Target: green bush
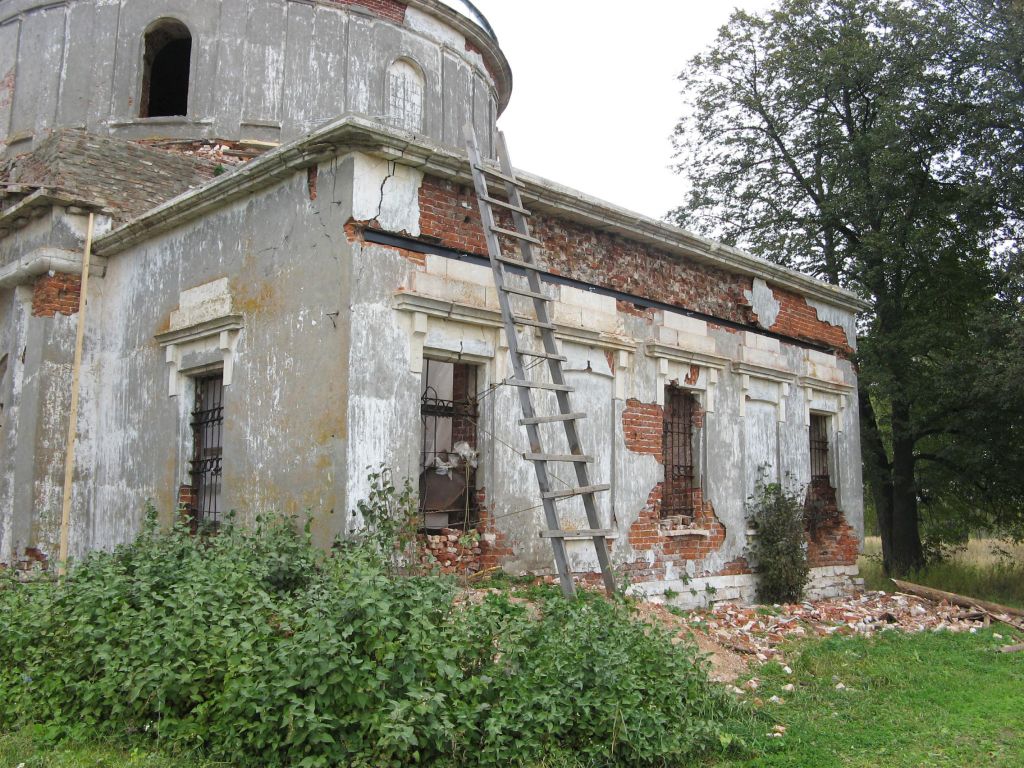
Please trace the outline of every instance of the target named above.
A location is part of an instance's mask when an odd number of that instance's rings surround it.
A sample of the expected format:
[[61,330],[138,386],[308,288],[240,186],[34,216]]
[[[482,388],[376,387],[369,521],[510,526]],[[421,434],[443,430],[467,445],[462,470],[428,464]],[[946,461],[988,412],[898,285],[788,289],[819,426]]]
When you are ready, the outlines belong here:
[[800,601],[809,578],[810,567],[807,560],[804,508],[797,496],[785,490],[780,484],[772,483],[760,487],[757,494],[751,498],[748,507],[751,523],[756,532],[750,547],[750,553],[757,567],[758,596],[761,601],[769,603]]
[[169,750],[195,750],[237,766],[525,766],[574,753],[581,764],[596,766],[680,766],[731,741],[722,721],[736,711],[708,681],[695,649],[631,618],[627,604],[594,597],[568,602],[551,592],[540,592],[528,606],[498,591],[468,600],[448,578],[396,576],[377,545],[350,544],[330,557],[316,550],[289,519],[267,518],[250,532],[229,526],[217,536],[197,537],[180,528],[161,534],[152,518],[135,544],[85,558],[62,582],[0,582],[0,730],[10,731],[33,724],[51,739],[105,739],[115,743],[145,742]]

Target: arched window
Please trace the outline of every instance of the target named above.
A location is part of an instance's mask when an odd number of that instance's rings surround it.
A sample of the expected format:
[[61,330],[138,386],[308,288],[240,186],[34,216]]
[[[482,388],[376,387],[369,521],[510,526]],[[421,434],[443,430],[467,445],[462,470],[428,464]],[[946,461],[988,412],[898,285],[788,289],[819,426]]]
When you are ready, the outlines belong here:
[[414,132],[422,130],[423,123],[425,80],[419,69],[408,60],[398,59],[388,68],[387,81],[387,115],[389,122],[398,127]]
[[192,36],[187,26],[178,20],[162,19],[151,25],[145,36],[145,50],[143,64],[143,81],[139,117],[185,116],[188,112],[188,100],[192,45]]

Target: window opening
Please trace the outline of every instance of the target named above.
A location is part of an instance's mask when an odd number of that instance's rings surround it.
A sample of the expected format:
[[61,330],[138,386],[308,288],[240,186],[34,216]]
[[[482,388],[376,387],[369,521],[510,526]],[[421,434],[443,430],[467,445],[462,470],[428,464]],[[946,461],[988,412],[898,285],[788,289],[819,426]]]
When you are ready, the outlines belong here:
[[810,417],[809,436],[811,478],[807,491],[805,504],[807,527],[812,538],[816,540],[820,532],[835,522],[839,516],[836,491],[832,484],[830,472],[830,464],[829,415],[811,413]]
[[690,524],[694,521],[695,501],[699,487],[694,456],[695,424],[698,408],[696,397],[691,393],[677,387],[666,387],[664,415],[663,448],[665,475],[661,510],[663,518],[680,517],[683,524]]
[[145,34],[145,49],[143,67],[143,84],[140,105],[140,117],[186,116],[188,112],[188,99],[192,46],[192,36],[187,26],[177,20],[162,20],[155,25]]
[[421,470],[419,484],[420,512],[424,530],[430,532],[448,528],[460,528],[467,530],[476,526],[480,519],[476,491],[478,402],[477,397],[477,367],[470,364],[424,359],[420,410],[422,426]]
[[811,464],[811,484],[830,486],[828,424],[827,417],[819,414],[811,414],[809,435]]
[[191,464],[191,479],[194,496],[193,505],[190,512],[193,529],[217,529],[222,508],[222,466],[224,410],[224,388],[222,374],[218,373],[214,376],[195,379],[195,403],[192,415],[193,453]]
[[396,126],[413,132],[422,130],[424,103],[425,81],[418,69],[408,61],[398,60],[389,67],[387,79],[387,117]]
[[[0,359],[0,386],[2,388],[8,365],[8,354],[4,354]],[[4,403],[0,400],[0,427],[3,427]]]

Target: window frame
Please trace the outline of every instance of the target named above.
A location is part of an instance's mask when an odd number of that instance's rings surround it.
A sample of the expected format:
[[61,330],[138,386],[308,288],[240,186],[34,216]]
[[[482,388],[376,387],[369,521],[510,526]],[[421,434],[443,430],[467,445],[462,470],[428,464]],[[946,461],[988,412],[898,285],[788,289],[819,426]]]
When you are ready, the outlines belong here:
[[[481,461],[480,456],[480,394],[485,373],[484,366],[474,360],[454,359],[426,354],[423,358],[423,365],[419,380],[420,449],[419,457],[418,510],[422,531],[427,533],[448,528],[474,529],[479,525],[481,512],[478,497]],[[428,509],[426,487],[442,452],[448,462],[457,464],[449,471],[465,473],[465,491],[453,502],[461,502],[461,508]],[[432,388],[429,383],[431,365],[452,365],[453,387],[451,400],[438,396],[436,389],[431,403],[427,403],[429,393]],[[475,457],[475,467],[470,461],[455,454],[452,449],[458,443],[456,423],[457,419],[467,419],[472,426],[472,447]],[[448,437],[448,448],[443,451],[438,449],[438,420],[448,418],[452,420]],[[471,372],[466,379],[466,392],[463,399],[456,398],[455,379],[459,365]],[[442,526],[428,524],[430,514],[448,514],[447,524]],[[434,419],[434,441],[429,443],[428,419]],[[463,512],[462,519],[452,519],[452,514]],[[433,456],[428,464],[428,455]]]
[[[151,22],[145,29],[141,38],[141,50],[140,54],[138,120],[185,120],[191,115],[194,98],[194,89],[198,42],[192,29],[183,19],[173,16],[164,16]],[[185,110],[183,114],[153,116],[151,112],[152,90],[152,68],[155,58],[168,45],[178,40],[187,39],[183,36],[172,37],[155,53],[150,53],[150,39],[153,34],[159,32],[162,28],[175,28],[186,31],[190,46],[188,61],[189,65],[185,99]]]
[[[226,403],[223,370],[199,372],[190,377],[193,399],[189,412],[188,429],[191,450],[189,460],[189,485],[192,490],[192,500],[188,508],[189,520],[193,531],[216,531],[219,527],[224,510],[218,508],[223,498],[224,429],[226,422]],[[204,401],[203,386],[216,384],[214,406]],[[217,479],[211,487],[206,480],[209,475]],[[216,452],[206,456],[202,455],[209,450]],[[212,449],[205,439],[212,439]]]
[[[426,120],[426,79],[423,68],[414,60],[406,56],[395,58],[387,68],[385,72],[384,95],[384,112],[387,122],[397,128],[414,133],[423,133]],[[392,109],[395,92],[394,82],[395,78],[395,71],[398,66],[408,68],[416,77],[420,91],[419,96],[419,111],[418,118],[415,124],[407,118],[407,112]],[[403,78],[403,87],[406,92],[406,96],[403,100],[403,104],[408,105],[408,78]]]
[[[702,410],[699,391],[668,383],[664,388],[662,451],[664,474],[660,515],[662,520],[679,517],[684,524],[693,524],[700,512],[698,499],[702,498],[703,483],[701,453],[703,426],[695,423]],[[673,436],[686,442],[679,446],[684,456],[689,458],[689,463],[680,463],[673,460],[679,449],[675,448]],[[680,415],[674,414],[675,404],[681,400],[685,404]],[[680,473],[675,469],[680,466],[688,468],[688,472]],[[676,488],[681,474],[684,482]]]

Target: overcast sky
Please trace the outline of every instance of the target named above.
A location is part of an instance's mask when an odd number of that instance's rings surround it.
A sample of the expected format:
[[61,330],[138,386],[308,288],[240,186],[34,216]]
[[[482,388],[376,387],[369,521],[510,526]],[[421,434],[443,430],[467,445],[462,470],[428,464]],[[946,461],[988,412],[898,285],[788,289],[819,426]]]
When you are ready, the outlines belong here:
[[510,105],[500,119],[514,166],[657,219],[682,201],[684,181],[668,168],[672,163],[671,135],[682,108],[676,77],[687,60],[707,47],[736,6],[752,12],[765,10],[773,0],[525,0],[473,0],[492,25],[513,70],[514,84]]

